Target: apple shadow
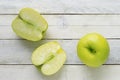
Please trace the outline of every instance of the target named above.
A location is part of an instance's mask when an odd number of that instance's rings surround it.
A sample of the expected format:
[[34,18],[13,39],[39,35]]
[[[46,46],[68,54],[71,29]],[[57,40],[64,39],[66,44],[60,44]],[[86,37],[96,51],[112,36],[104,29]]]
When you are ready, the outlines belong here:
[[49,41],[47,40],[42,40],[33,42],[35,41],[22,40],[19,40],[19,45],[20,45],[25,49],[30,50],[28,51],[32,53],[33,51],[34,50],[38,47],[47,42]]

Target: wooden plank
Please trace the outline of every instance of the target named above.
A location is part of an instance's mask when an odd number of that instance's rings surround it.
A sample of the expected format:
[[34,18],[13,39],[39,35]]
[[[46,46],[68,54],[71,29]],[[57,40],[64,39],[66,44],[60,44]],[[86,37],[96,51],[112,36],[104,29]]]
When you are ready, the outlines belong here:
[[[54,26],[52,25],[57,26],[64,26],[62,25],[67,26],[76,26],[74,25],[79,26],[84,26],[82,25],[86,26],[91,25],[97,26],[95,25],[102,26],[119,26],[120,24],[120,15],[42,15],[47,21],[49,25],[50,26]],[[11,25],[11,24],[13,20],[17,15],[0,15],[0,25]]]
[[[104,37],[109,38],[120,38],[120,27],[118,26],[89,26],[83,25],[85,26],[49,26],[49,27],[44,38],[45,39],[78,39],[80,38],[84,35],[88,33],[95,32],[102,34]],[[12,26],[7,26],[1,25],[0,28],[0,39],[22,39],[16,35],[13,31],[11,27]]]
[[112,14],[116,14],[120,13],[120,8],[119,10],[120,5],[120,1],[119,0],[113,1],[115,0],[93,0],[95,1],[91,0],[65,0],[67,1],[61,0],[58,1],[54,0],[39,0],[41,1],[37,0],[23,0],[25,1],[19,0],[14,0],[8,1],[10,0],[3,1],[5,0],[0,0],[0,14],[14,14],[18,13],[19,10],[24,7],[29,7],[34,8],[42,13],[73,13],[78,14],[76,13],[85,14],[110,14],[108,13]]
[[9,80],[89,80],[87,79],[92,80],[119,80],[120,78],[119,79],[120,69],[120,65],[105,65],[99,68],[91,68],[81,65],[64,65],[62,69],[54,75],[50,76],[45,76],[43,75],[38,71],[36,69],[33,65],[0,65],[0,76],[1,80],[7,80],[9,77]]
[[[120,19],[120,15],[42,15],[47,21],[49,24],[50,25],[105,25],[103,26],[108,25],[106,26],[110,25],[108,26],[116,25],[120,25],[119,21]],[[13,20],[17,15],[0,15],[0,20],[1,24],[0,25],[11,25],[11,24]]]
[[[35,49],[42,44],[48,42],[53,40],[44,40],[37,42],[32,42],[24,40],[0,40],[0,64],[31,64],[31,55],[34,49]],[[65,64],[84,64],[78,59],[77,54],[77,50],[76,52],[77,48],[76,49],[78,40],[57,40],[61,45],[66,52],[67,56],[67,60]],[[107,60],[106,64],[120,64],[120,58],[119,54],[120,50],[120,40],[108,40],[110,45],[111,51],[110,50],[110,55],[108,61]]]
[[[49,27],[45,38],[48,39],[78,39],[85,34],[91,32],[96,32],[100,33],[106,37],[107,38],[120,38],[120,26],[119,28],[120,24],[119,22],[120,20],[120,15],[43,15],[47,21],[49,25]],[[10,25],[11,25],[12,20],[17,16],[15,15],[0,15],[0,39],[19,39],[12,30]]]

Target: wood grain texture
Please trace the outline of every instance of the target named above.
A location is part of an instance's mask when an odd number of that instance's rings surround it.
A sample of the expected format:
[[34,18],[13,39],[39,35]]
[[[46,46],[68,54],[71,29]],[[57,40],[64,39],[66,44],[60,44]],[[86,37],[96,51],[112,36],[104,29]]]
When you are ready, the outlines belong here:
[[[45,39],[78,39],[82,37],[84,35],[91,32],[96,32],[100,33],[107,38],[120,38],[120,22],[119,24],[120,19],[120,15],[43,15],[47,21],[49,25],[49,27],[46,34]],[[11,26],[12,20],[17,16],[15,15],[0,15],[0,39],[20,39],[20,38],[16,36],[14,32],[12,30]]]
[[87,79],[92,80],[119,80],[120,78],[119,79],[120,69],[120,65],[109,65],[111,66],[106,65],[102,66],[103,67],[97,68],[95,69],[91,68],[81,65],[64,65],[61,70],[54,75],[50,76],[45,76],[43,75],[38,71],[36,69],[33,65],[0,65],[0,76],[1,80],[7,80],[9,77],[9,80],[89,80]]
[[[0,64],[31,64],[31,55],[34,49],[35,49],[42,44],[50,41],[54,41],[52,40],[44,40],[37,42],[32,42],[24,40],[0,40]],[[65,64],[84,64],[78,59],[77,54],[77,44],[78,40],[57,40],[61,45],[66,52],[67,56],[67,60]],[[108,64],[120,64],[120,54],[119,56],[120,48],[120,40],[108,40],[110,45],[110,49],[111,49],[109,58],[107,62],[105,63]]]
[[25,1],[19,0],[10,0],[12,1],[6,0],[0,0],[0,14],[14,14],[18,13],[19,10],[24,7],[29,7],[37,9],[39,12],[44,13],[70,13],[79,14],[77,13],[84,14],[116,14],[120,13],[120,8],[119,10],[120,5],[120,1],[118,0],[93,0],[95,1],[91,0],[65,0],[67,1],[61,0],[58,1],[54,0],[23,0]]

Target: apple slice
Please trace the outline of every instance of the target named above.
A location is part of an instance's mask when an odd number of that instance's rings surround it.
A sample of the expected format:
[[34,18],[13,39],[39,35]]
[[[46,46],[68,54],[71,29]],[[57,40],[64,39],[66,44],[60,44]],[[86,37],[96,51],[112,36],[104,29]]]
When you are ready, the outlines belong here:
[[30,8],[23,8],[19,13],[19,15],[14,19],[16,20],[13,20],[12,24],[12,28],[15,33],[19,36],[25,39],[33,41],[37,41],[42,39],[44,34],[46,31],[48,27],[48,25],[45,19],[36,11]]
[[58,42],[54,41],[53,42],[49,42],[45,44],[44,44],[36,49],[33,53],[32,56],[32,62],[43,74],[47,75],[51,75],[56,73],[62,66],[65,62],[66,60],[66,54],[59,44]]

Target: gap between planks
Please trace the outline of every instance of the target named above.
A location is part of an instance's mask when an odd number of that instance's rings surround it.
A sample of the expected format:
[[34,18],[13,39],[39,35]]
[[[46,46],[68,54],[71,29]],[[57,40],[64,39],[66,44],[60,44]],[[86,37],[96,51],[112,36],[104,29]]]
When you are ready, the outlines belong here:
[[[120,13],[101,13],[103,14],[99,13],[91,13],[93,14],[89,13],[39,13],[42,15],[120,15]],[[8,13],[10,14],[0,14],[1,15],[19,15],[16,13],[12,14]]]
[[[34,65],[31,63],[32,64],[28,63],[30,64],[0,64],[1,65],[9,65],[7,66],[11,65],[9,66],[14,65]],[[86,65],[84,64],[70,64],[65,63],[65,64],[62,65]],[[102,64],[105,65],[120,65],[120,64]]]
[[[46,38],[41,40],[81,40],[77,38],[71,39],[73,38],[67,39],[62,38],[64,39],[59,38],[61,39],[55,38],[47,38],[49,39]],[[18,39],[0,39],[1,40],[27,40],[25,39],[20,38]],[[108,40],[120,40],[120,38],[105,38]],[[37,41],[36,40],[36,42],[37,42]]]

